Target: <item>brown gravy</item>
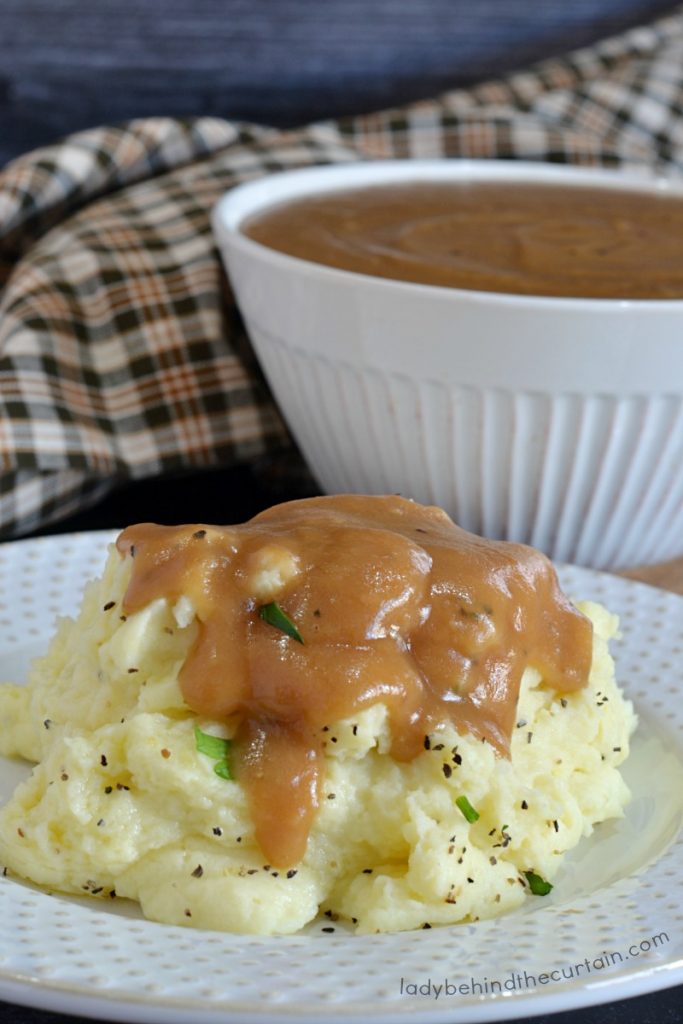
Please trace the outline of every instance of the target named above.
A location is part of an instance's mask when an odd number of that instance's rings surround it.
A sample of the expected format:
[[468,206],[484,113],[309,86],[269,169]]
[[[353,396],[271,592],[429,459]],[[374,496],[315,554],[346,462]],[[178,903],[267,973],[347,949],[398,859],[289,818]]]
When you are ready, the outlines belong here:
[[666,299],[683,297],[683,199],[661,194],[586,186],[514,183],[418,182],[377,186],[328,193],[277,205],[245,221],[243,233],[266,246],[303,259],[362,274],[448,287],[531,295],[631,299]]
[[[173,602],[184,594],[193,602],[200,626],[198,638],[181,670],[180,683],[185,701],[196,713],[234,724],[233,771],[246,788],[257,840],[268,861],[281,868],[300,861],[321,796],[325,744],[332,741],[328,726],[380,701],[388,707],[394,758],[410,761],[428,745],[428,735],[448,722],[491,743],[500,755],[508,756],[522,673],[527,665],[538,667],[548,685],[564,693],[586,684],[591,660],[591,623],[564,599],[549,559],[529,547],[481,539],[456,527],[443,511],[398,498],[344,495],[315,498],[272,507],[240,527],[131,525],[117,539],[119,553],[133,555],[132,576],[125,597],[124,612],[133,613],[161,596]],[[275,600],[299,631],[302,643],[263,619],[259,609]]]

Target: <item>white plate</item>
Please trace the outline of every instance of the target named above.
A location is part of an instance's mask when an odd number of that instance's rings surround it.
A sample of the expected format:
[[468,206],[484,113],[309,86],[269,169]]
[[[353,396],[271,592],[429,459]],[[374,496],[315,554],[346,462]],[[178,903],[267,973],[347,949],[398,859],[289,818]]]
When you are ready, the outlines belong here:
[[[416,1024],[499,1020],[596,1004],[683,983],[683,701],[683,598],[589,570],[568,567],[560,572],[565,589],[574,597],[599,599],[621,616],[623,636],[616,646],[619,680],[636,703],[641,721],[625,773],[635,795],[624,821],[604,825],[570,857],[550,897],[530,899],[524,910],[494,921],[394,935],[357,937],[324,920],[295,937],[260,938],[201,932],[144,921],[135,912],[92,900],[74,900],[45,894],[8,877],[0,877],[0,998],[49,1009],[114,1019],[186,1024],[256,1022],[267,1024],[293,1018],[380,1024],[407,1019]],[[83,582],[100,570],[111,534],[93,533],[38,539],[0,546],[0,646],[2,678],[24,678],[29,659],[44,648],[56,615],[75,611]],[[26,767],[3,761],[0,799],[6,799]]]

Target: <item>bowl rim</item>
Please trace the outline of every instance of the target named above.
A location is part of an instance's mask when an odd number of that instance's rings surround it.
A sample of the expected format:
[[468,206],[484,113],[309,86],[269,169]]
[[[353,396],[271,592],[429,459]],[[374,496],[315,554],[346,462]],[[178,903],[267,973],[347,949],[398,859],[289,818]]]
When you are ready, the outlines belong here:
[[428,180],[439,181],[459,180],[469,177],[477,181],[544,182],[567,183],[575,187],[598,186],[607,190],[638,191],[650,194],[672,194],[683,199],[683,176],[662,173],[643,166],[610,168],[507,159],[444,158],[431,160],[413,159],[359,160],[272,172],[234,186],[217,201],[211,215],[213,231],[219,245],[234,251],[249,254],[273,266],[307,273],[313,278],[351,282],[363,281],[367,286],[415,294],[449,296],[454,300],[516,307],[593,312],[661,311],[669,313],[683,309],[683,298],[618,298],[536,295],[460,288],[381,277],[322,264],[273,249],[248,237],[241,229],[246,218],[288,200],[315,193],[341,191],[353,186]]

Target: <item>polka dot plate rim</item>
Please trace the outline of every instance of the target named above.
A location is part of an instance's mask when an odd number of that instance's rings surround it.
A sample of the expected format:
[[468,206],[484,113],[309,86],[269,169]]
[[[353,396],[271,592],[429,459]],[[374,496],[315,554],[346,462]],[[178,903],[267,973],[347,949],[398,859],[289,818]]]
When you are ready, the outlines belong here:
[[[51,895],[8,876],[0,878],[0,999],[55,1011],[108,1019],[187,1024],[207,1022],[271,1024],[292,1018],[381,1024],[410,1018],[413,1024],[503,1020],[594,1005],[683,983],[683,709],[674,698],[683,691],[676,678],[683,670],[683,597],[594,570],[564,565],[558,569],[564,590],[574,598],[599,600],[620,616],[622,637],[613,644],[619,680],[641,718],[625,773],[634,797],[623,823],[608,823],[572,855],[550,898],[528,900],[524,910],[493,921],[389,935],[355,936],[323,919],[299,935],[279,937],[236,936],[161,925],[91,900]],[[97,532],[55,535],[0,545],[0,661],[3,679],[22,679],[31,657],[43,652],[57,615],[76,612],[84,582],[99,572],[116,532]],[[3,800],[24,768],[2,758]]]

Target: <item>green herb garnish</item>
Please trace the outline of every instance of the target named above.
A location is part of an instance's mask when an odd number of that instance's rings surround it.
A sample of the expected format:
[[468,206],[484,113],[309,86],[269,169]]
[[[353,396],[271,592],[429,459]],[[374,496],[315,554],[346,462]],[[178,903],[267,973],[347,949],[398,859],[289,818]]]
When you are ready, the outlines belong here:
[[480,815],[472,806],[467,797],[463,795],[457,798],[455,802],[458,807],[468,822],[473,823],[479,819]]
[[260,607],[259,612],[261,618],[270,625],[278,629],[299,643],[304,644],[303,639],[296,626],[283,610],[277,602],[271,602]]
[[223,738],[206,733],[199,727],[194,726],[194,734],[197,751],[213,759],[217,762],[214,766],[214,771],[219,777],[231,781],[232,777],[228,761],[228,757],[231,747],[231,741]]
[[550,893],[553,887],[554,886],[539,875],[533,871],[525,871],[524,874],[531,890],[532,894],[539,896],[544,896]]

